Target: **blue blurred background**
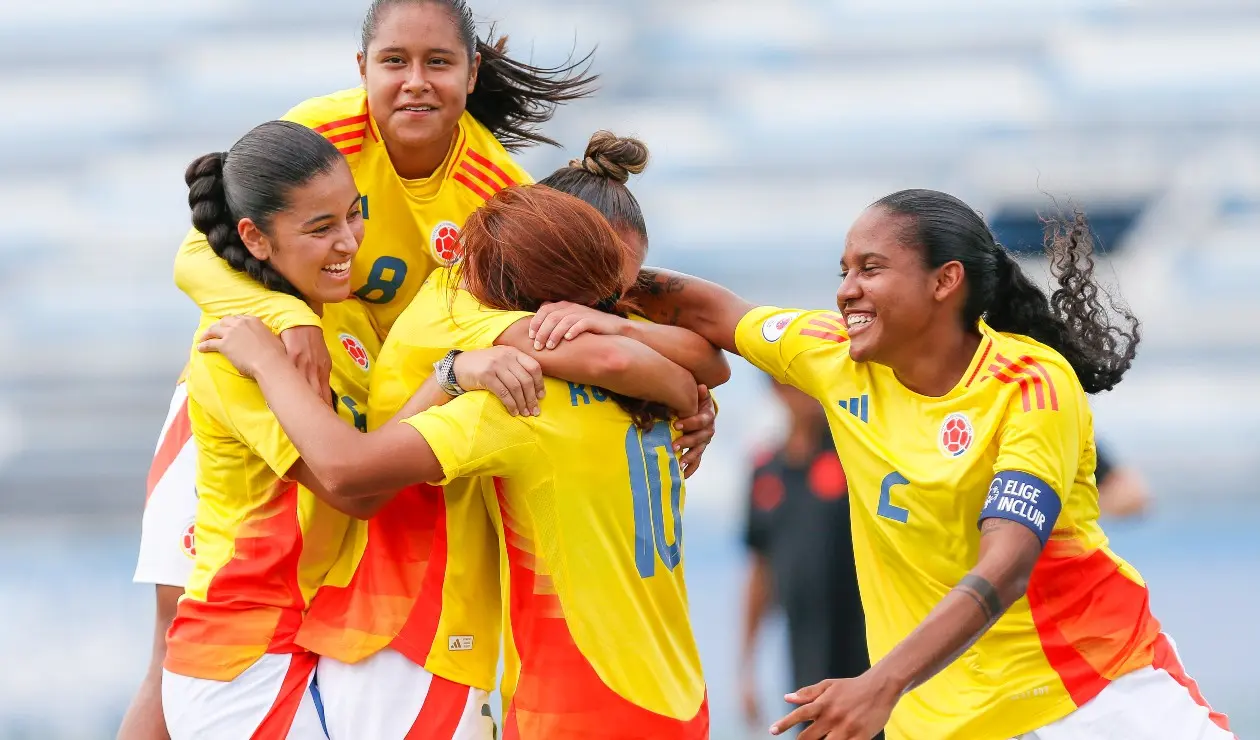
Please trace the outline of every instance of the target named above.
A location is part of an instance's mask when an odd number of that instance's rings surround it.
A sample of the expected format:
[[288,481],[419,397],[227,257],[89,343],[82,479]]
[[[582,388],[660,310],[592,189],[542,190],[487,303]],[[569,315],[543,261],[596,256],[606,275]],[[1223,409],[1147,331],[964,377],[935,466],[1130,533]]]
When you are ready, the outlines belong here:
[[[1038,211],[1077,203],[1091,212],[1108,253],[1099,268],[1147,323],[1142,351],[1130,377],[1095,403],[1098,434],[1153,484],[1155,513],[1139,521],[1108,524],[1116,547],[1151,583],[1154,607],[1210,701],[1231,715],[1240,738],[1260,735],[1259,644],[1253,630],[1260,549],[1253,524],[1260,513],[1260,387],[1253,381],[1260,353],[1260,56],[1260,4],[1253,0],[775,0],[473,0],[480,17],[498,22],[516,56],[550,64],[598,44],[599,96],[565,108],[547,128],[566,148],[530,150],[521,160],[538,177],[576,155],[598,127],[642,137],[654,161],[632,185],[644,205],[652,237],[650,261],[716,279],[758,301],[810,307],[831,305],[845,229],[868,202],[903,186],[950,190],[986,213],[1009,247],[1035,248]],[[198,314],[171,282],[172,257],[187,225],[183,166],[305,98],[357,84],[356,33],[365,0],[16,0],[0,8],[0,97],[8,145],[0,150],[0,260],[0,442],[0,738],[108,738],[113,732],[148,659],[152,589],[131,584],[148,462]],[[735,683],[739,605],[746,558],[739,539],[751,450],[780,436],[784,421],[760,375],[735,359],[735,379],[721,390],[720,435],[690,486],[685,539],[693,613],[710,683],[715,739],[744,738]],[[762,682],[768,716],[788,683],[781,627],[765,635]]]

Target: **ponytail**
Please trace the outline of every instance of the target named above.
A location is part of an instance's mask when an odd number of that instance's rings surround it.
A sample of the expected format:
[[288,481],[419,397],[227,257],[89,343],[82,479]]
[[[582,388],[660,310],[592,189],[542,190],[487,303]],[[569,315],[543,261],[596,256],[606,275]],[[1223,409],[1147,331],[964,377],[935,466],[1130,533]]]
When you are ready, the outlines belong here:
[[[944,193],[922,189],[899,191],[877,201],[875,205],[914,220],[906,236],[923,251],[926,262],[931,269],[955,260],[963,265],[968,289],[962,319],[971,328],[983,317],[994,330],[1028,336],[1058,351],[1072,366],[1084,390],[1090,394],[1112,389],[1131,366],[1140,340],[1140,322],[1127,308],[1108,296],[1106,307],[1100,297],[1105,294],[1094,280],[1093,240],[1084,213],[1077,211],[1070,222],[1060,219],[1047,219],[1044,246],[1058,288],[1049,296],[1026,275],[1010,253],[998,243],[980,215],[957,198]],[[1113,323],[1112,311],[1120,317]]]
[[256,127],[239,140],[229,152],[213,152],[196,158],[186,169],[185,176],[193,226],[205,236],[213,251],[234,269],[249,276],[268,289],[303,298],[300,292],[266,260],[260,260],[251,253],[239,235],[238,224],[244,217],[253,220],[260,230],[266,232],[274,215],[288,207],[288,192],[319,174],[330,170],[342,156],[324,137],[297,123],[273,121]]
[[[1061,217],[1045,218],[1044,247],[1057,288],[1049,297],[1029,279],[1009,253],[998,244],[1003,256],[999,263],[998,283],[986,320],[995,330],[1023,334],[1054,348],[1069,362],[1086,392],[1091,394],[1114,388],[1133,363],[1140,340],[1140,322],[1130,310],[1100,288],[1094,278],[1095,263],[1092,235],[1085,214],[1077,209],[1070,220]],[[1115,313],[1120,321],[1112,320]]]
[[494,27],[489,28],[486,41],[477,37],[475,18],[466,0],[373,0],[364,19],[361,36],[361,52],[366,53],[376,33],[383,11],[397,5],[429,2],[444,6],[449,12],[471,63],[476,53],[482,56],[475,89],[467,98],[466,110],[492,133],[507,150],[514,151],[535,144],[559,145],[556,141],[540,133],[536,127],[550,120],[560,104],[592,95],[598,75],[589,74],[593,51],[576,60],[572,57],[556,67],[539,67],[512,59],[506,53],[507,36],[502,36],[492,43],[487,39],[494,38]]
[[[572,57],[556,67],[539,67],[512,59],[506,53],[507,36],[501,36],[492,44],[482,40],[476,40],[476,51],[482,55],[476,87],[467,99],[466,110],[492,133],[507,150],[514,151],[536,144],[559,146],[558,142],[540,133],[537,126],[550,121],[559,105],[592,95],[598,75],[588,74],[594,51],[575,61]],[[494,28],[488,32],[493,38]]]

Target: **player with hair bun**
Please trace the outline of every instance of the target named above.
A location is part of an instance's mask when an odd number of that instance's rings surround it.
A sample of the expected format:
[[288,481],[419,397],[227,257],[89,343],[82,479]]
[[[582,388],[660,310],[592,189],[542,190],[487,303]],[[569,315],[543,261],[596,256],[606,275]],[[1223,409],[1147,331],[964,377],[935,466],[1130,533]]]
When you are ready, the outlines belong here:
[[[549,119],[558,105],[589,95],[595,78],[586,73],[589,56],[548,69],[516,61],[507,53],[506,38],[479,40],[467,0],[372,0],[362,24],[357,62],[363,86],[303,101],[283,117],[318,131],[346,158],[362,196],[364,245],[350,277],[354,293],[368,305],[381,339],[433,269],[457,256],[461,224],[493,191],[531,180],[510,153],[533,143],[555,144],[536,128]],[[332,360],[318,318],[302,300],[268,288],[231,270],[213,252],[202,233],[193,228],[182,243],[175,264],[175,281],[209,316],[248,313],[259,316],[278,332],[309,383],[328,398]],[[177,438],[165,434],[153,467],[165,471],[164,481],[147,496],[136,581],[160,581],[155,635],[163,635],[190,562],[186,550],[172,543],[185,534],[196,506],[191,465],[167,465],[163,453]],[[119,733],[123,740],[161,739],[156,669],[150,671]],[[186,426],[181,384],[172,398],[174,430]],[[182,461],[194,457],[189,439],[171,455]],[[152,664],[160,667],[162,639],[156,639]]]
[[[685,492],[667,407],[646,394],[634,398],[592,386],[547,379],[539,414],[509,418],[486,393],[461,393],[449,403],[362,435],[349,434],[304,386],[277,339],[256,318],[228,318],[207,331],[202,350],[223,352],[240,371],[257,379],[270,404],[326,487],[347,491],[387,489],[428,481],[448,486],[470,477],[490,484],[468,495],[492,507],[502,534],[501,567],[506,578],[512,640],[520,656],[516,685],[505,713],[505,740],[542,740],[569,738],[700,740],[708,737],[707,696],[687,609],[682,522]],[[638,259],[597,210],[573,197],[536,184],[501,191],[471,217],[464,232],[465,257],[442,294],[426,285],[394,331],[422,301],[453,324],[469,324],[478,314],[459,304],[470,300],[502,313],[522,331],[532,310],[558,298],[623,316],[632,306],[620,295],[625,288],[626,263]],[[639,381],[657,397],[684,414],[694,413],[700,393],[690,372],[669,362]],[[474,635],[440,630],[442,652],[464,653],[498,637],[495,633]],[[360,737],[402,737],[376,723],[357,728]],[[451,738],[455,723],[424,728]],[[321,690],[335,691],[325,680],[321,661]],[[337,738],[329,705],[330,735]],[[582,336],[575,341],[615,338]]]
[[[440,700],[449,703],[452,718],[472,709],[472,721],[459,720],[455,736],[489,732],[478,712],[494,684],[502,619],[499,553],[504,537],[492,478],[469,476],[435,487],[409,487],[368,523],[368,544],[347,588],[326,588],[314,600],[296,640],[323,657],[318,670],[331,737],[400,737]],[[375,363],[368,412],[369,429],[376,429],[396,415],[437,364],[439,372],[456,353],[500,345],[525,346],[549,376],[569,381],[584,394],[614,392],[625,398],[641,398],[682,408],[697,406],[692,392],[679,396],[673,385],[659,382],[686,369],[711,386],[725,382],[730,373],[721,352],[691,331],[634,322],[649,329],[584,336],[556,350],[536,349],[527,335],[530,313],[514,309],[526,295],[586,295],[585,243],[572,239],[555,242],[567,251],[541,255],[548,243],[508,239],[500,233],[514,222],[505,218],[486,230],[504,241],[492,255],[498,262],[470,273],[458,265],[436,270],[395,323]],[[698,413],[679,422],[681,467],[690,476],[713,433],[713,405],[706,392]],[[636,276],[646,242],[632,233],[619,232],[628,260],[613,252],[622,276],[591,312],[623,324],[631,323],[610,312]],[[504,700],[510,702],[518,673],[517,646],[510,632],[505,642]],[[582,172],[586,185],[602,185],[604,177]],[[626,197],[623,182],[603,189]],[[534,211],[514,199],[511,213]]]
[[[627,186],[629,177],[646,169],[650,156],[647,146],[640,139],[618,136],[608,131],[598,131],[590,139],[583,155],[541,180],[539,184],[570,194],[588,203],[601,213],[631,250],[635,258],[627,263],[624,292],[629,293],[636,283],[649,247],[648,229],[639,202]],[[529,334],[537,350],[552,349],[584,333],[627,336],[649,345],[690,370],[703,385],[711,389],[729,379],[729,367],[721,351],[693,333],[667,324],[657,324],[646,320],[636,312],[625,318],[565,301],[549,306],[546,319],[532,324]],[[711,427],[695,439],[683,461],[689,475],[693,472],[712,433]],[[706,394],[705,405],[712,410],[712,402]],[[690,431],[692,425],[682,427]]]
[[[1032,283],[974,210],[945,193],[908,189],[882,198],[861,214],[848,233],[835,312],[755,307],[720,286],[668,271],[647,270],[635,297],[651,316],[689,329],[822,402],[849,484],[855,558],[873,667],[858,678],[826,680],[786,696],[798,708],[772,726],[772,735],[807,722],[800,740],[867,740],[886,726],[889,739],[1050,740],[1226,740],[1233,737],[1226,716],[1209,708],[1150,610],[1147,586],[1135,569],[1110,550],[1099,524],[1092,417],[1085,396],[1115,387],[1132,364],[1138,340],[1138,321],[1126,311],[1115,324],[1093,278],[1092,242],[1085,217],[1048,223],[1046,245],[1058,286],[1050,297]],[[533,321],[541,326],[552,309],[544,306]]]

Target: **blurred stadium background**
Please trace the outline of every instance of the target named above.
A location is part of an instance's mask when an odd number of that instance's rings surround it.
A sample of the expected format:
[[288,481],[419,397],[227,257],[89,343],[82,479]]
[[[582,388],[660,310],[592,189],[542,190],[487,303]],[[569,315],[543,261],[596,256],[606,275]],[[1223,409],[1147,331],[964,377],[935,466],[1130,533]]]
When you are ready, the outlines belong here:
[[[762,302],[830,306],[846,227],[866,203],[896,188],[918,186],[950,190],[987,213],[1008,246],[1036,249],[1039,211],[1075,203],[1089,209],[1109,255],[1101,267],[1147,323],[1144,345],[1135,369],[1118,390],[1095,400],[1098,434],[1153,481],[1157,512],[1141,522],[1110,525],[1116,548],[1151,581],[1155,607],[1209,699],[1232,715],[1241,738],[1260,733],[1259,646],[1253,628],[1260,543],[1254,536],[1260,471],[1260,327],[1260,4],[1254,0],[776,0],[473,0],[479,15],[499,21],[516,55],[551,64],[598,44],[594,67],[604,76],[599,97],[565,108],[547,130],[567,148],[531,150],[521,159],[539,177],[575,154],[597,127],[642,136],[653,150],[654,162],[634,187],[648,212],[653,262],[714,278]],[[130,584],[149,457],[197,318],[194,307],[171,283],[172,256],[187,224],[182,168],[194,155],[226,148],[239,134],[307,97],[358,84],[354,55],[363,0],[15,0],[0,9],[0,97],[9,145],[0,149],[0,260],[0,464],[0,738],[110,738],[149,656],[152,590]],[[734,679],[739,592],[745,562],[739,539],[750,447],[772,439],[782,424],[759,375],[737,360],[735,378],[721,393],[720,433],[691,487],[686,536],[693,610],[709,676],[715,739],[742,738]],[[786,681],[781,635],[766,638],[763,682],[770,713]]]

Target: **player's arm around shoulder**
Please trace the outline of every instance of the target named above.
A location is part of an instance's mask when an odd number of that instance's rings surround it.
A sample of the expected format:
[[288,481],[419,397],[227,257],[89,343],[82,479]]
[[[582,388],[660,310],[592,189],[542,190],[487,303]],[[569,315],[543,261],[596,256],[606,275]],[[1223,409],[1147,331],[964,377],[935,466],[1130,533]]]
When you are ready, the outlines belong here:
[[837,363],[848,356],[848,334],[843,318],[835,311],[794,309],[764,306],[750,310],[740,321],[736,331],[736,344],[740,355],[780,382],[791,385],[816,398],[825,397],[829,391],[828,383],[835,381]]
[[233,269],[215,253],[203,235],[194,229],[189,232],[182,243],[176,257],[174,271],[175,284],[207,314],[218,317],[240,314],[255,315],[277,332],[303,326],[320,326],[319,319],[305,302],[295,297],[269,290],[251,278]]
[[[277,477],[285,478],[301,456],[272,408],[257,380],[241,373],[225,356],[215,353],[194,352],[188,371],[187,384],[190,400],[196,403],[199,411],[193,420],[195,431],[198,419],[210,426],[214,434],[232,438],[264,462]],[[295,389],[306,395],[313,395],[308,387]],[[290,365],[289,369],[296,375],[297,370]]]
[[682,417],[693,416],[700,407],[696,381],[689,371],[646,345],[627,337],[592,334],[581,334],[550,349],[536,349],[535,339],[529,336],[531,323],[525,319],[520,319],[507,328],[494,340],[496,345],[513,347],[535,360],[546,375],[586,385],[593,385],[628,396],[666,404]]
[[194,229],[190,231],[180,248],[175,261],[175,283],[208,316],[252,315],[260,319],[280,336],[292,361],[302,372],[308,384],[328,396],[331,359],[324,343],[320,320],[306,303],[295,297],[266,289],[256,281],[233,269],[215,254],[203,235]]
[[430,482],[444,484],[458,478],[476,475],[506,476],[519,468],[534,451],[537,440],[533,417],[513,415],[492,392],[482,390],[466,393],[439,407],[434,407],[404,420],[402,426],[408,426],[417,431],[437,464],[437,474]]

